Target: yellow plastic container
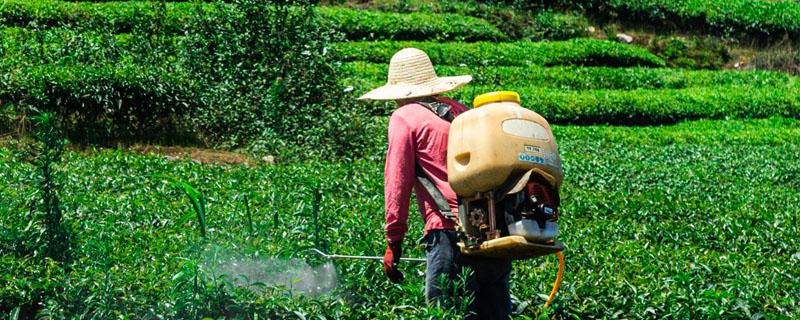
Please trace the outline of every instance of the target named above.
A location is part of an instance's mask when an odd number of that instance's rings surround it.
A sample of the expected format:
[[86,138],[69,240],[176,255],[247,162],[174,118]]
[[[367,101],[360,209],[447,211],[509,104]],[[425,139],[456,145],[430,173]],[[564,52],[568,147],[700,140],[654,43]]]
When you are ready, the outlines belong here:
[[519,179],[529,171],[542,176],[555,190],[559,190],[563,177],[560,158],[555,140],[548,122],[538,114],[519,105],[519,97],[516,93],[507,91],[489,93],[475,98],[474,109],[468,111],[455,118],[450,127],[448,146],[448,180],[454,191],[462,197],[470,197],[479,192],[487,192],[509,183],[510,180]]

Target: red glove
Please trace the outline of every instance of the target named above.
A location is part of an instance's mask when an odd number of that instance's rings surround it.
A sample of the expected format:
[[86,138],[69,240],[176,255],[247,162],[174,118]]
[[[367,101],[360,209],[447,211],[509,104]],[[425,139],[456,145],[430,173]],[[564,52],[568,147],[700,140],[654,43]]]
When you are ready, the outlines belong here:
[[388,243],[386,251],[384,257],[383,261],[384,273],[391,282],[395,283],[399,283],[404,279],[404,275],[398,270],[398,266],[402,253],[401,241],[397,242],[392,242]]

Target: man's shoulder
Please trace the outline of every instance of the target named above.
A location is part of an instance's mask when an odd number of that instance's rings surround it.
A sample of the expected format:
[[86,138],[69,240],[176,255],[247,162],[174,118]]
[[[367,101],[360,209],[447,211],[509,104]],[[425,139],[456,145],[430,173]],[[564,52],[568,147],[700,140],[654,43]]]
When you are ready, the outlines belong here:
[[428,110],[423,106],[417,103],[408,103],[398,108],[393,111],[391,117],[393,118],[412,119],[427,115],[426,112],[432,114],[430,110]]

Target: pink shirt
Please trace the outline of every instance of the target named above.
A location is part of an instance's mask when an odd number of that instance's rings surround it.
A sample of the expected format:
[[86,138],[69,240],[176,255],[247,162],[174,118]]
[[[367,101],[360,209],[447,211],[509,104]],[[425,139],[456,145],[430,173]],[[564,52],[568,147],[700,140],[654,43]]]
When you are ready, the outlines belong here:
[[[448,183],[446,157],[450,123],[440,118],[426,107],[415,103],[411,103],[400,107],[393,112],[389,122],[388,133],[388,147],[385,166],[384,180],[386,232],[387,240],[391,242],[402,241],[408,229],[407,221],[412,187],[416,194],[421,215],[425,221],[424,236],[429,230],[440,229],[454,229],[454,222],[441,214],[433,198],[418,181],[415,174],[415,162],[419,164],[422,170],[442,193],[447,200],[453,213],[458,214],[457,196]],[[454,117],[469,109],[465,106],[449,98],[439,97],[440,101],[451,105]]]

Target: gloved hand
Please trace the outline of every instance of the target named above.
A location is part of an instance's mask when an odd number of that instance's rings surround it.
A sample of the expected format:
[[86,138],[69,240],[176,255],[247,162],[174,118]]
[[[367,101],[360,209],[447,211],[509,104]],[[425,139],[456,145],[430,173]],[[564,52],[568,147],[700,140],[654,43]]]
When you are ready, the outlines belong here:
[[398,266],[400,259],[402,255],[402,251],[401,240],[396,242],[389,242],[385,253],[383,261],[384,273],[391,282],[395,283],[399,283],[404,279],[404,275],[398,270]]

